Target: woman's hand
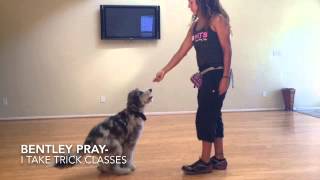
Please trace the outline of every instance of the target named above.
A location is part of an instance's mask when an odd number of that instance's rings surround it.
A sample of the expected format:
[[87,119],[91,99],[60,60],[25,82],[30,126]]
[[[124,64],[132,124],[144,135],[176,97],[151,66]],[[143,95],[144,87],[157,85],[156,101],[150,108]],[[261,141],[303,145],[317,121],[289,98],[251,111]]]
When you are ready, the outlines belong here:
[[160,82],[162,79],[163,81],[163,79],[165,75],[165,71],[163,70],[159,71],[156,75],[156,76],[153,81],[154,82]]
[[224,77],[220,80],[219,87],[219,95],[221,95],[225,93],[226,93],[227,90],[229,86],[229,77]]

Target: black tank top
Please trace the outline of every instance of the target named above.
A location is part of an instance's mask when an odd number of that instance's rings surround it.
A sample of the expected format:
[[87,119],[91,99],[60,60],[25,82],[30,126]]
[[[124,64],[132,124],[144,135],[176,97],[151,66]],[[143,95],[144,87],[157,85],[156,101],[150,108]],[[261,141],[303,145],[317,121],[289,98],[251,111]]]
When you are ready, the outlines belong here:
[[196,51],[197,62],[199,70],[199,71],[203,71],[205,69],[209,67],[215,67],[222,66],[224,65],[223,60],[223,51],[221,46],[219,40],[217,33],[209,28],[211,27],[203,28],[198,31],[196,29],[197,23],[195,23],[193,30],[192,42]]

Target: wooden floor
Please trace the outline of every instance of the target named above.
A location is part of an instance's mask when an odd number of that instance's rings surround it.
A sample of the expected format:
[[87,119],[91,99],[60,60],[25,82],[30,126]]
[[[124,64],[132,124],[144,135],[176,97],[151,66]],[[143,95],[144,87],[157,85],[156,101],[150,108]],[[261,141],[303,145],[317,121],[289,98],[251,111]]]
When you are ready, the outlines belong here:
[[182,180],[202,179],[227,180],[258,180],[262,179],[271,180],[320,180],[320,119],[315,118],[301,114],[274,111],[276,112],[260,112],[224,113],[225,133],[225,153],[230,165],[226,171],[215,171],[211,174],[195,176],[184,176],[180,169],[183,164],[192,162],[198,158],[200,150],[200,144],[195,135],[194,120],[194,115],[149,116],[143,134],[137,146],[135,162],[137,169],[133,174],[125,176],[107,176],[99,174],[95,167],[82,165],[74,168],[62,170],[47,167],[43,165],[33,166],[20,164],[20,144],[81,144],[84,138],[92,127],[103,119],[101,118],[65,119],[53,120],[13,121],[0,122],[0,140],[1,144],[0,153],[0,180],[27,179],[60,179],[73,180],[86,179],[90,180],[99,179],[138,180],[144,179],[153,180],[163,179]]

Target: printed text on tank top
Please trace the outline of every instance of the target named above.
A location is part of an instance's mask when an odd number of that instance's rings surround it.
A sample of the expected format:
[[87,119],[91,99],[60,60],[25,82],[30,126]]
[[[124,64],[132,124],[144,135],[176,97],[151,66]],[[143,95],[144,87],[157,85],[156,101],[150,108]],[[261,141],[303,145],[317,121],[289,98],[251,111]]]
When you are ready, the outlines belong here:
[[211,31],[215,33],[217,32],[210,27],[206,27],[199,28],[199,29],[198,31],[197,23],[195,23],[194,27],[193,31],[194,29],[194,32],[192,36],[192,42],[196,43],[195,42],[207,41],[208,39],[209,34],[208,33],[208,29],[210,28]]

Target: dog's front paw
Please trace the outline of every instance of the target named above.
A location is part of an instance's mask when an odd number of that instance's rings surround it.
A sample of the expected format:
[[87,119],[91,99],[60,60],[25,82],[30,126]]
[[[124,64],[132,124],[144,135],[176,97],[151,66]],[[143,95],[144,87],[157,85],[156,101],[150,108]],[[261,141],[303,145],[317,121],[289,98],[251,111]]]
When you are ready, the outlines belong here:
[[136,167],[132,164],[129,164],[128,167],[131,171],[135,171]]
[[131,171],[135,171],[136,167],[132,164],[131,163],[127,163],[121,166],[124,168],[127,168],[131,170]]
[[126,175],[131,173],[133,171],[128,167],[117,167],[113,169],[113,173],[117,175]]

